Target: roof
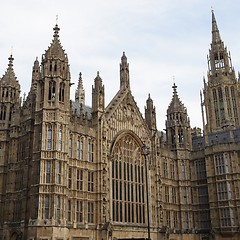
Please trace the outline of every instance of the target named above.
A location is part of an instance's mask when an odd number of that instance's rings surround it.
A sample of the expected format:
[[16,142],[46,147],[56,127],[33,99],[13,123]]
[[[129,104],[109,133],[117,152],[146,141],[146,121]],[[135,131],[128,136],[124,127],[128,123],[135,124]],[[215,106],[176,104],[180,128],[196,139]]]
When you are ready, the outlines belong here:
[[72,113],[73,111],[76,115],[80,116],[80,113],[85,114],[87,114],[87,118],[90,120],[92,117],[92,108],[89,106],[78,103],[80,102],[72,101]]

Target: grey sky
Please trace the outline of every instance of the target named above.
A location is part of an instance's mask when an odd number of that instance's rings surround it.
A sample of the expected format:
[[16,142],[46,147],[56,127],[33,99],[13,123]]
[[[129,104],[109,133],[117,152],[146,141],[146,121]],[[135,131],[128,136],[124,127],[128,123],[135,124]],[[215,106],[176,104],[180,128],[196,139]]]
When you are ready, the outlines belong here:
[[159,130],[165,128],[166,112],[172,96],[173,75],[174,76],[180,98],[187,108],[192,127],[196,126],[201,127],[201,114],[199,93],[203,86],[202,78],[207,75],[207,56],[211,41],[211,5],[214,10],[221,36],[231,53],[233,65],[236,71],[239,71],[240,59],[239,27],[240,19],[240,3],[236,0],[180,0],[102,0],[85,1],[75,0],[26,0],[22,1],[16,0],[6,1],[2,0],[0,20],[1,31],[0,44],[0,75],[5,72],[12,45],[13,47],[14,67],[16,75],[21,85],[22,92],[28,92],[30,87],[32,66],[36,56],[40,59],[52,40],[54,25],[58,14],[58,24],[60,28],[60,40],[68,55],[73,85],[71,91],[73,100],[79,72],[82,72],[86,97],[86,104],[91,105],[91,87],[98,70],[105,86],[106,106],[119,88],[119,65],[122,52],[125,51],[130,65],[130,79],[131,89],[140,110],[144,115],[144,108],[149,92],[157,110],[157,122]]

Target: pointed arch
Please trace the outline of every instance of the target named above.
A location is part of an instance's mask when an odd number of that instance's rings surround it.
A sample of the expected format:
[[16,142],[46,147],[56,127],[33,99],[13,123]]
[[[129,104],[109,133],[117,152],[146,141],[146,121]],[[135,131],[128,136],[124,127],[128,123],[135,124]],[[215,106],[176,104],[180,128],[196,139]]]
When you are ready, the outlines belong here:
[[143,144],[141,140],[131,131],[123,131],[115,138],[110,151],[112,156],[111,165],[111,178],[112,190],[111,194],[112,218],[114,222],[121,222],[137,224],[145,224],[146,208],[146,187],[145,162],[144,157],[142,154],[142,148]]
[[54,80],[50,80],[49,83],[49,89],[48,96],[48,100],[55,100],[56,96],[56,82]]
[[60,102],[64,102],[64,97],[65,87],[65,83],[63,82],[60,83],[59,94],[59,100]]

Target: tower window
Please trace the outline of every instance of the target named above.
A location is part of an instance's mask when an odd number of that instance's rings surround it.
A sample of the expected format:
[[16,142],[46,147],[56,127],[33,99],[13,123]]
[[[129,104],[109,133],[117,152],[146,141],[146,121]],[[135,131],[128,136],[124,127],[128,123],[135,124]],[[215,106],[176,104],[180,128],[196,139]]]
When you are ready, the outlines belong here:
[[52,130],[50,127],[48,130],[48,139],[47,146],[47,150],[51,150],[52,148]]
[[68,221],[71,221],[71,200],[68,200]]
[[5,120],[6,118],[6,106],[2,105],[0,111],[0,120]]
[[81,138],[82,139],[78,139],[77,144],[77,159],[82,160],[83,158],[83,139]]
[[215,53],[214,56],[214,60],[216,69],[220,68],[224,68],[224,57],[223,53]]
[[231,86],[231,95],[232,99],[233,111],[234,115],[235,125],[238,126],[238,112],[237,108],[236,99],[234,88],[235,87]]
[[46,183],[50,183],[51,173],[51,164],[50,160],[47,160],[46,163]]
[[183,131],[184,130],[180,129],[178,131],[178,139],[179,143],[183,143],[183,138],[184,140],[183,135]]
[[73,157],[72,154],[72,136],[69,140],[69,157],[72,158]]
[[62,130],[60,127],[59,134],[59,151],[62,151]]
[[61,177],[62,169],[62,165],[60,161],[58,161],[58,166],[57,179],[57,183],[60,184],[61,184]]
[[90,141],[88,143],[88,160],[89,162],[93,162],[94,160],[94,143]]
[[56,219],[59,220],[60,220],[60,216],[61,202],[60,196],[57,196],[57,197],[56,201],[57,199],[56,207]]
[[49,89],[48,100],[55,100],[56,94],[56,85],[55,81],[50,81],[49,84]]
[[64,102],[64,93],[65,85],[62,81],[62,83],[60,83],[59,96],[59,100],[60,102]]
[[49,217],[49,214],[50,210],[49,212],[50,208],[49,203],[50,203],[49,199],[49,195],[47,194],[45,197],[45,202],[44,215],[44,219],[49,219],[50,215]]
[[73,168],[69,167],[68,176],[68,188],[71,189],[72,187],[72,169]]

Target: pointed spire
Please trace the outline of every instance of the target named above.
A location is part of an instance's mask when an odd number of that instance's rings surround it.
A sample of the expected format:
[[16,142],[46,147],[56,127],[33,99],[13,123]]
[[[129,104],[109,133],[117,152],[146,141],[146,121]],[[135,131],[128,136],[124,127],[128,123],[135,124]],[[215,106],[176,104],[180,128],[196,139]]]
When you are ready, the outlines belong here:
[[7,84],[11,83],[10,82],[18,87],[19,87],[19,84],[15,75],[13,67],[13,63],[14,57],[13,59],[12,53],[8,59],[9,61],[7,69],[5,73],[1,79],[1,82]]
[[168,112],[183,111],[184,113],[186,109],[185,109],[184,105],[181,101],[178,95],[177,88],[176,84],[174,83],[172,87],[173,89],[173,94],[172,99],[167,111]]
[[[209,50],[208,65],[208,70],[211,76],[216,76],[223,75],[228,76],[225,74],[229,74],[232,75],[233,69],[232,70],[231,58],[229,54],[228,53],[227,49],[224,45],[224,43],[221,39],[220,35],[215,16],[213,9],[212,12],[212,38],[211,49]],[[215,80],[213,79],[212,79],[210,80]]]
[[221,42],[220,32],[219,31],[216,20],[215,15],[213,9],[212,12],[212,43],[217,43]]
[[59,36],[59,32],[60,28],[59,29],[58,25],[57,23],[53,29],[54,30],[53,39],[48,49],[43,56],[42,60],[51,59],[56,59],[56,58],[68,61],[67,54],[65,54],[65,52],[61,44]]
[[80,71],[79,75],[78,86],[75,93],[75,101],[78,102],[83,105],[85,104],[85,91],[83,85],[82,73]]

